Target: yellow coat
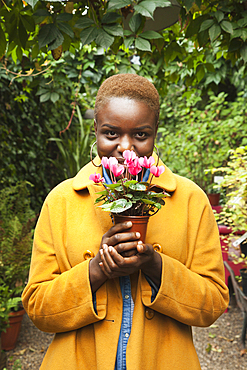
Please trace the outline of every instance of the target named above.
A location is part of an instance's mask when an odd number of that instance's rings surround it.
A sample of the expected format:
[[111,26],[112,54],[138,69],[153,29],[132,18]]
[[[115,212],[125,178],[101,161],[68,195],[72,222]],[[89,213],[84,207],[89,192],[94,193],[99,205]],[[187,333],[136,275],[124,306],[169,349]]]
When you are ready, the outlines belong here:
[[[97,255],[102,236],[112,225],[109,214],[94,206],[94,201],[100,188],[89,181],[89,174],[96,172],[102,173],[102,168],[95,168],[90,162],[72,179],[66,180],[51,191],[45,202],[36,228],[29,281],[23,293],[23,304],[30,318],[40,330],[56,333],[44,359],[41,369],[48,370],[81,369],[114,370],[122,311],[122,297],[118,279],[109,280],[100,287],[96,293],[97,305],[97,315],[94,310],[89,278],[89,260],[86,251]],[[151,288],[141,272],[131,275],[132,296],[135,304],[131,332],[127,348],[127,370],[192,370],[201,369],[193,344],[191,326],[210,326],[225,310],[228,303],[228,290],[224,282],[224,272],[217,224],[206,196],[200,188],[189,180],[174,174],[166,167],[165,172],[153,182],[174,193],[158,213],[149,219],[146,243],[161,245],[162,269],[162,282],[155,299],[151,304]]]

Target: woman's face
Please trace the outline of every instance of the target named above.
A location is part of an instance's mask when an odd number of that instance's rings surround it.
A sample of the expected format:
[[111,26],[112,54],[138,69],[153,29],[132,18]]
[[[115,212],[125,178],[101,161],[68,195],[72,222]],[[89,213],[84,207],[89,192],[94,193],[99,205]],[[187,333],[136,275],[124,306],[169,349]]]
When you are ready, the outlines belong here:
[[97,142],[97,148],[100,159],[104,156],[108,157],[112,156],[117,158],[121,162],[123,159],[122,154],[124,150],[134,150],[138,156],[145,156],[149,157],[153,151],[154,143],[157,131],[157,126],[154,112],[149,106],[142,102],[136,100],[125,98],[118,98],[114,97],[109,100],[97,114],[97,124],[95,121],[95,130]]

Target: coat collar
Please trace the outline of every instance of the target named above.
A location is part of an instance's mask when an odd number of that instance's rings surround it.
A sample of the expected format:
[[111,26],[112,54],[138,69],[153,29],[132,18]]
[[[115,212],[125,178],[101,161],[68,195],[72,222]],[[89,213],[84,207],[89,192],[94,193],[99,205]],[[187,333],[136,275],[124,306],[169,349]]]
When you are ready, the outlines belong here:
[[[95,173],[99,173],[102,177],[102,167],[96,167],[90,162],[82,168],[74,178],[72,185],[74,190],[78,191],[90,186],[93,185],[93,181],[89,180],[90,174]],[[169,192],[174,192],[176,189],[176,180],[175,176],[169,168],[163,164],[163,163],[160,159],[158,165],[162,165],[165,166],[165,170],[159,178],[153,177],[152,183],[160,186]],[[96,165],[100,164],[100,158],[98,156],[93,160]],[[154,152],[153,157],[157,163],[157,156]]]

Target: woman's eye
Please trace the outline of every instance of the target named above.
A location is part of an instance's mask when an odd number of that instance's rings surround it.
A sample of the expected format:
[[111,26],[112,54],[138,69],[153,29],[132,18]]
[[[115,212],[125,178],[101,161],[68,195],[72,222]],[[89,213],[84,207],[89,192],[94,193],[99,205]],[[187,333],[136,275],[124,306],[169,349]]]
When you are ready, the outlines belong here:
[[137,138],[139,138],[143,139],[147,137],[147,134],[144,132],[137,132],[136,135]]
[[117,135],[115,131],[107,131],[106,134],[108,137],[115,137]]

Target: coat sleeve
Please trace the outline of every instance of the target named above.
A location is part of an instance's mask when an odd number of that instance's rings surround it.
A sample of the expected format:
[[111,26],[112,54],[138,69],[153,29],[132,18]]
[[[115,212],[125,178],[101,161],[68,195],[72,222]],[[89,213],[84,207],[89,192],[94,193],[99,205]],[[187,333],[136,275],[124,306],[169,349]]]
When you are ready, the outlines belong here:
[[[199,197],[195,195],[192,200],[187,213],[189,218],[187,240],[184,246],[187,250],[187,260],[185,264],[165,254],[161,254],[162,260],[162,276],[160,288],[155,299],[151,304],[151,289],[144,276],[141,277],[142,293],[142,301],[144,305],[185,324],[192,326],[209,326],[226,310],[229,299],[228,289],[224,282],[224,269],[218,229],[211,207],[205,199],[205,195],[199,193]],[[202,211],[200,212],[199,204],[203,203]]]
[[106,289],[105,284],[97,290],[97,313],[94,311],[92,298],[92,294],[89,277],[89,260],[86,260],[72,267],[69,262],[64,241],[66,237],[66,223],[65,219],[66,209],[61,205],[62,200],[49,195],[43,206],[35,231],[31,264],[28,284],[25,288],[22,297],[24,307],[30,318],[39,329],[44,331],[58,333],[77,329],[103,319],[106,314]]

